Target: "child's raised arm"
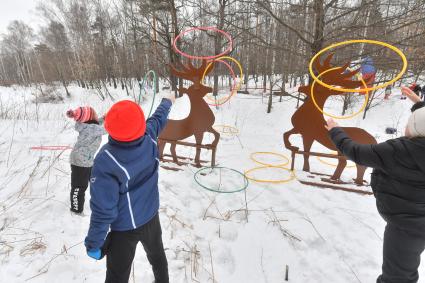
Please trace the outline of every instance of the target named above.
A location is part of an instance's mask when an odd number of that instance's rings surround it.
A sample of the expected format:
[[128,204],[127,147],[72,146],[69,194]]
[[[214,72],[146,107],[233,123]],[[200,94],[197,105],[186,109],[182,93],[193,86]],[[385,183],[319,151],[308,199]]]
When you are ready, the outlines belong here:
[[357,164],[369,167],[376,168],[385,168],[385,163],[383,159],[384,156],[392,156],[392,150],[391,146],[387,143],[373,144],[359,144],[355,142],[346,134],[342,128],[338,127],[334,127],[329,130],[329,135],[334,144],[336,145],[337,149],[349,159]]
[[171,107],[173,103],[173,99],[166,97],[168,98],[163,98],[163,99],[153,115],[149,118],[147,120],[146,132],[153,138],[156,139],[165,127],[167,123],[168,119],[168,115],[170,111]]

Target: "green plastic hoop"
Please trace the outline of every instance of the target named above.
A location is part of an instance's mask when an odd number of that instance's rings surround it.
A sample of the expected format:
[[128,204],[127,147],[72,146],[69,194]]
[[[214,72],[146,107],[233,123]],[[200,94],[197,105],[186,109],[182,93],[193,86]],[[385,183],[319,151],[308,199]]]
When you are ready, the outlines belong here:
[[149,113],[147,117],[149,118],[151,115],[153,108],[156,95],[156,93],[158,86],[156,82],[157,82],[157,76],[154,70],[149,70],[145,75],[141,84],[140,87],[139,98],[138,96],[137,104],[140,104],[140,99],[142,94],[142,90],[144,90],[144,87],[147,81],[148,76],[151,74],[153,75],[154,83],[153,96],[151,105]]
[[[245,175],[241,172],[231,168],[225,167],[215,166],[217,167],[204,167],[195,172],[194,177],[195,182],[200,186],[205,189],[213,192],[222,193],[234,193],[239,192],[244,190],[249,186],[249,182]],[[225,191],[212,188],[209,187],[201,183],[199,179],[198,180],[198,175],[203,171],[207,170],[210,169],[227,169],[231,171],[235,172],[243,177],[244,181],[244,185],[240,188],[235,189],[230,191],[231,190],[225,190]]]

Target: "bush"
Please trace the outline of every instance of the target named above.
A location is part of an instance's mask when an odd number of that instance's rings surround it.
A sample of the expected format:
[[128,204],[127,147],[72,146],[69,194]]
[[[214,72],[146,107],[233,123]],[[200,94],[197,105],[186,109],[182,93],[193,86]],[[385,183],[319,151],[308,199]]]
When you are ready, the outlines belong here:
[[49,86],[44,89],[44,90],[40,87],[35,93],[31,93],[36,97],[33,101],[35,103],[55,103],[53,104],[63,103],[64,99],[57,87],[53,86]]

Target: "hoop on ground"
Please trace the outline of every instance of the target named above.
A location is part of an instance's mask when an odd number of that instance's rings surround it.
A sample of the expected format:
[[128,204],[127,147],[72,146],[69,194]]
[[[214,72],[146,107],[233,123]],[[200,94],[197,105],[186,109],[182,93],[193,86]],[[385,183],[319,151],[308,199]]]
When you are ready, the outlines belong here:
[[[238,135],[239,133],[239,129],[235,127],[228,125],[224,125],[224,124],[222,125],[213,125],[213,129],[214,129],[221,134],[227,135],[232,137]],[[228,129],[228,131],[225,130]]]
[[405,72],[407,68],[407,61],[406,57],[402,51],[396,47],[387,43],[379,41],[374,40],[362,39],[356,40],[350,40],[337,43],[331,45],[323,49],[316,54],[311,60],[309,64],[309,72],[314,81],[327,88],[333,90],[344,92],[360,92],[355,89],[347,89],[335,87],[325,83],[319,80],[319,76],[316,76],[313,71],[313,64],[316,59],[322,54],[330,49],[344,45],[359,43],[365,43],[383,46],[390,49],[399,55],[403,62],[403,66],[399,74],[389,81],[381,85],[378,85],[374,87],[367,87],[361,90],[361,92],[368,92],[383,88],[387,86],[391,85],[402,77]]
[[[337,119],[348,119],[356,116],[360,114],[366,108],[369,98],[369,91],[366,92],[365,97],[365,101],[359,111],[347,116],[337,116],[326,112],[322,109],[320,108],[315,99],[314,94],[314,88],[316,81],[317,80],[314,80],[311,86],[311,96],[313,103],[318,110],[323,114],[330,117]],[[340,69],[340,67],[336,67],[326,70],[317,76],[319,77],[331,71],[338,69]],[[367,89],[367,85],[365,81],[364,81],[362,77],[360,80],[364,86]],[[358,90],[354,91],[359,93],[364,91],[364,89],[362,90]]]
[[[242,173],[234,169],[230,168],[217,166],[218,167],[205,167],[198,170],[194,175],[194,179],[197,184],[203,188],[210,191],[220,193],[234,193],[239,192],[244,190],[248,187],[249,183],[248,178]],[[200,179],[199,181],[199,176],[202,172],[208,170],[212,170],[209,172],[211,172],[215,169],[225,169],[234,172],[243,177],[244,181],[244,185],[239,188],[228,190],[222,190],[209,187],[201,183]]]
[[[319,160],[318,161],[326,165],[334,167],[336,167],[339,165],[331,163],[324,160],[321,157],[317,156],[315,157]],[[347,165],[346,168],[351,168],[356,167],[356,164],[351,164],[353,165]],[[330,154],[338,154],[336,153],[338,152],[334,151]]]
[[[175,38],[173,42],[173,47],[176,52],[181,55],[185,57],[193,60],[194,59],[209,60],[217,58],[225,55],[231,52],[233,48],[233,40],[229,33],[226,32],[215,27],[194,27],[189,29],[182,32],[178,35]],[[228,39],[229,43],[228,48],[220,54],[211,56],[196,56],[188,54],[182,51],[177,48],[177,41],[186,34],[190,32],[195,30],[208,31],[213,31],[219,33],[223,35]]]
[[[253,181],[261,183],[272,183],[276,184],[281,183],[286,183],[291,181],[295,179],[296,177],[294,171],[291,170],[280,166],[259,166],[245,171],[245,175],[247,179]],[[263,179],[259,179],[252,177],[249,176],[249,174],[255,171],[267,169],[271,169],[269,168],[280,169],[278,170],[283,170],[290,173],[290,174],[289,178],[285,179],[277,180]]]
[[229,60],[233,62],[238,66],[240,74],[240,78],[238,83],[234,88],[230,96],[228,96],[225,100],[220,103],[210,104],[208,105],[215,106],[219,106],[225,103],[231,99],[237,92],[241,88],[244,76],[243,70],[241,65],[239,61],[231,57],[227,56],[223,56],[221,57],[220,57],[216,60],[211,61],[206,67],[201,79],[201,84],[203,83],[206,75],[209,69],[215,61],[224,59]]
[[69,146],[65,145],[67,146],[52,145],[54,146],[38,146],[30,147],[30,150],[53,150],[51,151],[58,150],[64,150],[73,149],[73,147]]
[[[277,153],[273,152],[253,152],[255,153],[251,153],[250,158],[253,161],[261,165],[275,167],[283,167],[289,164],[289,158],[282,154]],[[256,155],[270,155],[277,156],[283,159],[284,161],[283,163],[277,164],[263,163],[265,162],[260,161],[255,158]]]

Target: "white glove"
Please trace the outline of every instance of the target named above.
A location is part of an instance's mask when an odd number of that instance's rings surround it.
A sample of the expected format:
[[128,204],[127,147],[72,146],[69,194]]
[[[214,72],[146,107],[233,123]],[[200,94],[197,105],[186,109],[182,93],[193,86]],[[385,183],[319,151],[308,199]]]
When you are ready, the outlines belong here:
[[165,94],[162,97],[171,101],[173,105],[175,101],[176,100],[174,92],[169,92]]

